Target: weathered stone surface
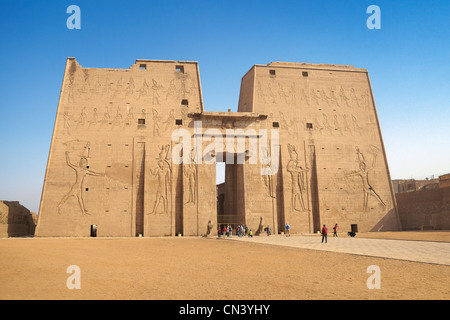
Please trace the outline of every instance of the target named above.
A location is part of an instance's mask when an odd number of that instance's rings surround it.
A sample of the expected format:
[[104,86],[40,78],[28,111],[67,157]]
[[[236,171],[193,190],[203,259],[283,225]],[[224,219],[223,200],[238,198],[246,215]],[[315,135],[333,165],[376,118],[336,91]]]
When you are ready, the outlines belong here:
[[[322,224],[333,225],[337,223],[344,228],[357,223],[360,231],[400,230],[400,224],[372,92],[367,71],[349,66],[321,65],[277,62],[266,65],[256,65],[242,78],[238,112],[204,112],[198,66],[197,62],[139,60],[129,69],[106,69],[84,68],[73,58],[68,58],[56,118],[41,201],[37,236],[89,236],[91,224],[97,226],[98,236],[146,236],[205,235],[210,224],[218,226],[215,161],[235,160],[232,164],[227,161],[226,179],[221,207],[230,224],[244,224],[256,231],[261,223],[276,232],[284,231],[284,225],[289,221],[291,233],[316,232]],[[185,129],[191,138],[190,145],[183,149],[182,155],[198,162],[178,164],[172,160],[172,152],[178,154],[179,137],[172,142],[171,135],[178,129]],[[237,144],[226,147],[225,136],[230,132],[246,139],[242,150]],[[270,175],[262,175],[260,170],[272,166],[274,157],[279,160],[279,168]],[[195,140],[202,147],[198,155],[194,150]],[[203,157],[204,153],[211,157],[212,165]],[[273,130],[277,130],[280,142],[274,143],[276,136]],[[262,158],[271,158],[271,163],[263,164]],[[254,150],[251,143],[256,141],[258,148]],[[210,147],[214,140],[216,148]]]
[[0,201],[0,238],[14,237],[27,236],[33,236],[35,232],[36,222],[36,213],[31,212],[17,201]]

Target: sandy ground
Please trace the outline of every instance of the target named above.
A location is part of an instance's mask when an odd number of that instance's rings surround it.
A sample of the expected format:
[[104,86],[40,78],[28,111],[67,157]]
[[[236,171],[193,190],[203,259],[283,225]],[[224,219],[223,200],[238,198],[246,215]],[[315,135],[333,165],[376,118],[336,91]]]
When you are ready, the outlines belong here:
[[[217,300],[245,300],[358,299],[450,299],[450,266],[411,262],[397,260],[259,244],[212,238],[101,238],[88,239],[27,238],[23,239],[0,239],[0,299],[123,299],[186,300],[212,299]],[[420,232],[415,235],[411,233],[379,233],[377,237],[424,238],[431,240],[448,241],[450,232]],[[81,271],[81,290],[68,290],[66,283],[69,276],[66,269],[71,265],[78,265]],[[381,271],[381,289],[368,290],[366,282],[369,276],[366,269],[371,265],[378,265]]]

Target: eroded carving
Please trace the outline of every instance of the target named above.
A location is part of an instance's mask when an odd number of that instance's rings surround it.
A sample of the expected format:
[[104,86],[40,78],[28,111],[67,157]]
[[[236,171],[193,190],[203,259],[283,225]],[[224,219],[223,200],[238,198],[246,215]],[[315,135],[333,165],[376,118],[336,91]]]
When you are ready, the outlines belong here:
[[347,174],[347,176],[358,176],[361,178],[364,197],[363,206],[364,210],[366,211],[368,207],[368,201],[370,196],[374,197],[385,209],[386,205],[378,194],[373,188],[369,180],[369,175],[370,171],[374,169],[376,164],[376,159],[378,151],[377,147],[370,145],[372,156],[372,162],[370,167],[368,167],[364,154],[360,151],[359,147],[355,147],[356,151],[359,165],[359,170],[354,171]]
[[[83,155],[80,158],[78,165],[72,164],[69,157],[69,151],[65,151],[66,160],[66,164],[75,171],[75,181],[72,186],[68,193],[64,196],[57,206],[57,211],[59,215],[61,208],[71,197],[75,197],[77,199],[82,215],[88,214],[85,208],[83,197],[83,183],[86,176],[104,176],[104,173],[97,173],[93,171],[88,169],[88,158]],[[82,154],[89,154],[89,141]]]
[[[294,211],[305,211],[305,206],[303,196],[305,189],[304,178],[304,174],[308,170],[302,168],[298,159],[298,154],[295,147],[288,143],[288,149],[290,157],[290,160],[287,165],[287,170],[290,174],[291,178],[291,209]],[[297,203],[301,204],[300,205],[301,209],[298,208]]]
[[169,208],[169,199],[171,195],[172,170],[169,161],[169,157],[170,145],[166,145],[161,147],[161,149],[157,163],[157,166],[154,170],[150,169],[150,172],[152,175],[157,177],[157,185],[156,196],[152,212],[149,214],[156,214],[159,205],[162,200],[163,206],[163,213],[167,215]]

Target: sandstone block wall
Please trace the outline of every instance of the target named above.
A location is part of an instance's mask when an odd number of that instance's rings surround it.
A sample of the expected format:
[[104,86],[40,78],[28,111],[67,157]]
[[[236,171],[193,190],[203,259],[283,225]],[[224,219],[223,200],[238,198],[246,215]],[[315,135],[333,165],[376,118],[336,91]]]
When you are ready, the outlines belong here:
[[[275,233],[283,231],[288,221],[292,233],[315,232],[324,224],[331,225],[336,223],[349,230],[351,224],[358,224],[359,231],[397,230],[401,228],[372,92],[367,71],[349,66],[321,65],[276,62],[268,65],[254,65],[242,79],[238,112],[205,112],[203,106],[199,71],[197,62],[138,60],[128,69],[108,69],[84,68],[73,58],[68,57],[57,112],[43,189],[36,236],[90,236],[91,225],[97,226],[97,236],[174,236],[178,234],[199,236],[205,234],[209,225],[217,225],[217,196],[215,163],[233,159],[244,159],[243,163],[227,163],[224,189],[223,212],[232,222],[244,223],[254,231],[269,225]],[[184,129],[191,137],[189,147],[181,151],[194,161],[193,142],[198,141],[203,154],[209,155],[212,161],[176,164],[170,156],[179,143],[170,137],[178,129]],[[261,153],[252,149],[250,141],[266,142],[265,156],[277,155],[280,168],[269,175],[261,175],[261,171],[268,164],[252,161],[255,151],[261,160]],[[224,140],[230,131],[246,141],[242,150],[236,144],[228,148]],[[201,129],[196,128],[195,123],[201,123]]]

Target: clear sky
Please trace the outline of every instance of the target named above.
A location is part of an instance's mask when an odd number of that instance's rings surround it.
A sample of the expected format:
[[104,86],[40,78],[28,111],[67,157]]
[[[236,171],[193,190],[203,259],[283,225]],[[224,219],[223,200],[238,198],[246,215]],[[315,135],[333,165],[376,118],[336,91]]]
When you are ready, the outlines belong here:
[[[335,1],[323,0],[270,1],[226,0],[196,1],[190,0],[138,1],[66,0],[49,1],[0,0],[0,200],[18,201],[34,212],[38,209],[66,58],[74,56],[83,67],[128,68],[138,59],[188,60],[199,62],[204,102],[206,111],[237,110],[241,77],[255,64],[265,64],[275,61],[342,64],[368,69],[371,80],[392,178],[423,178],[450,172],[450,1],[350,0]],[[370,15],[365,12],[370,5],[378,5],[381,10],[381,29],[369,30],[365,24]],[[66,11],[71,4],[81,8],[81,30],[69,30],[65,23],[70,16]]]

